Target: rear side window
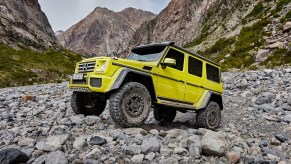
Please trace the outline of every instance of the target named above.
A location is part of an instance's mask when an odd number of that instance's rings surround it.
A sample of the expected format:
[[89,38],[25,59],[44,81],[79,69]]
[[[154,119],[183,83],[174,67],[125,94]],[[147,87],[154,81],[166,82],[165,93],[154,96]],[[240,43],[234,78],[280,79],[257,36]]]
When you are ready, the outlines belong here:
[[199,60],[189,56],[188,69],[188,73],[199,77],[202,77],[202,74],[203,62]]
[[208,64],[206,64],[207,78],[207,79],[215,82],[220,83],[220,79],[219,70],[218,68]]

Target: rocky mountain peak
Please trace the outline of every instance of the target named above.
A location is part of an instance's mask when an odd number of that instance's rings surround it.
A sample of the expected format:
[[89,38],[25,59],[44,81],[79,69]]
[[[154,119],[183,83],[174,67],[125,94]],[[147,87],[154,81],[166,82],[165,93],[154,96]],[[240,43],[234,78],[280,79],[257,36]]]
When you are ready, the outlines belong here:
[[74,51],[80,53],[86,54],[90,56],[107,56],[115,54],[125,49],[126,48],[134,33],[136,28],[145,21],[152,19],[155,15],[149,12],[144,11],[135,9],[126,9],[120,12],[115,12],[111,10],[104,8],[100,7],[96,7],[89,15],[63,33],[57,36],[59,40],[61,45]]
[[146,21],[153,19],[156,15],[148,11],[145,11],[143,10],[130,7],[118,12],[118,13],[121,17],[131,25],[135,30],[140,27],[141,24]]

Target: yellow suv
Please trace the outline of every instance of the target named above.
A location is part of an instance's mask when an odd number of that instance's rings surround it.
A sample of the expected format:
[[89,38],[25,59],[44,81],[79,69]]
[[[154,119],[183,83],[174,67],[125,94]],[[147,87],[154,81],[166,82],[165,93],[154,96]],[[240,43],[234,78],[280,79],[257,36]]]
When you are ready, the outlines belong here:
[[175,118],[177,111],[185,113],[188,111],[193,111],[197,112],[196,117],[198,127],[213,129],[218,128],[221,120],[221,110],[223,109],[222,96],[223,89],[222,84],[219,65],[212,61],[206,58],[188,51],[180,47],[176,46],[174,42],[167,42],[138,46],[133,49],[126,59],[111,57],[97,57],[84,60],[77,64],[75,71],[70,81],[69,89],[74,91],[72,95],[71,105],[76,114],[95,115],[100,115],[104,110],[106,105],[106,101],[109,100],[109,111],[112,118],[116,124],[125,127],[140,126],[147,118],[152,107],[153,108],[155,120],[167,123],[172,122]]

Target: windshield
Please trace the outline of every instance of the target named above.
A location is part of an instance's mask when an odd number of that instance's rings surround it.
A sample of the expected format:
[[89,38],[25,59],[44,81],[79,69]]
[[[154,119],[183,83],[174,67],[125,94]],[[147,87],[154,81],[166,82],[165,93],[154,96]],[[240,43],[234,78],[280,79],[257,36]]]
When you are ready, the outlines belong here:
[[127,58],[127,59],[139,61],[150,62],[159,60],[163,54],[164,50],[165,50],[166,46],[151,46],[147,47],[134,48]]

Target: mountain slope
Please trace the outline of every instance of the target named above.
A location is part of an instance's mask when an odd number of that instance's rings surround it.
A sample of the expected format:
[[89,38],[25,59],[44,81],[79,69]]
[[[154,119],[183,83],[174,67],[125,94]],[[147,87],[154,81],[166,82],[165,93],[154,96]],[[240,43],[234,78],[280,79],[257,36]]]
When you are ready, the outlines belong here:
[[[121,51],[127,46],[135,31],[134,28],[138,26],[142,21],[152,19],[154,14],[131,8],[125,10],[117,13],[113,11],[103,8],[98,7],[85,18],[73,26],[63,33],[57,36],[61,45],[64,47],[79,53],[85,54],[89,56],[93,56],[112,55]],[[128,16],[131,14],[135,14],[135,16]]]
[[81,61],[81,55],[76,54],[68,50],[61,49],[45,14],[43,13],[37,0],[1,0],[0,3],[0,76],[0,88],[4,87],[24,85],[39,83],[56,82],[66,80],[69,74],[73,72],[76,62]]
[[8,45],[12,47],[17,47],[18,44],[29,46],[37,50],[42,49],[53,48],[58,46],[57,40],[45,14],[43,13],[37,0],[0,0],[0,43]]
[[[286,48],[290,47],[290,39],[288,39],[288,30],[283,32],[283,25],[290,20],[290,0],[277,0],[279,1],[261,0],[254,1],[248,0],[172,0],[166,8],[154,19],[149,22],[143,23],[134,35],[128,47],[127,51],[137,45],[165,41],[175,41],[178,45],[183,46],[191,51],[198,52],[209,57],[218,62],[220,62],[225,69],[232,68],[238,68],[253,67],[256,62],[259,49],[265,50],[268,44],[263,43],[267,40],[275,40],[283,42],[279,44]],[[285,56],[288,57],[288,50],[283,50]],[[274,32],[273,37],[269,38],[270,34]],[[267,55],[273,52],[271,49]],[[223,57],[228,56],[227,59]],[[263,27],[269,27],[266,29]],[[212,49],[211,53],[209,49]]]

